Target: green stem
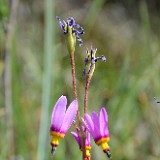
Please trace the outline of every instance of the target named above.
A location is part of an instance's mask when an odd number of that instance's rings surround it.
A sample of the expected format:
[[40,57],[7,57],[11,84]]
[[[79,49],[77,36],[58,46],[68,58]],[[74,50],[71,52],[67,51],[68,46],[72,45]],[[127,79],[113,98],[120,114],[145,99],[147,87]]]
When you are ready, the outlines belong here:
[[15,143],[14,138],[13,115],[13,102],[12,97],[13,99],[12,80],[13,77],[12,72],[12,44],[16,26],[17,18],[17,14],[19,2],[19,0],[12,0],[11,3],[10,9],[10,13],[9,20],[7,26],[7,31],[5,37],[5,68],[4,77],[5,95],[5,109],[6,115],[7,133],[7,138],[8,142],[7,143],[9,144],[8,149],[9,150],[8,159],[12,159],[15,154]]
[[46,159],[46,146],[48,134],[49,134],[48,129],[49,128],[48,124],[49,110],[50,103],[51,79],[52,67],[53,59],[52,61],[53,51],[53,28],[53,4],[54,4],[52,0],[46,0],[44,1],[45,5],[45,35],[44,46],[44,64],[43,83],[43,89],[42,102],[41,117],[39,133],[38,147],[37,160],[42,160]]

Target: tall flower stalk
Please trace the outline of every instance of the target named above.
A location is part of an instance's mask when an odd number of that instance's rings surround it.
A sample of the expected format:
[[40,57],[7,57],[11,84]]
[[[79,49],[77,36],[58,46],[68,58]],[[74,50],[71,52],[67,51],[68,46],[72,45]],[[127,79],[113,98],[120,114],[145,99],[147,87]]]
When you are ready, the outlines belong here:
[[[77,41],[79,42],[79,46],[81,46],[83,43],[82,39],[78,36],[84,34],[84,29],[80,25],[76,23],[73,17],[71,17],[67,18],[67,20],[62,22],[58,16],[56,16],[57,19],[59,23],[60,27],[65,35],[66,35],[67,46],[69,54],[70,54],[71,63],[72,73],[72,81],[74,97],[77,101],[78,99],[76,83],[76,77],[75,64],[75,60],[74,56],[75,52],[76,42]],[[80,116],[80,113],[78,109],[77,113],[79,124],[81,120]]]
[[70,55],[72,70],[72,82],[74,95],[75,99],[79,100],[78,99],[77,91],[76,82],[76,75],[75,66],[75,62],[74,53],[71,53]]
[[[79,43],[79,45],[80,47],[83,43],[82,39],[78,36],[84,34],[84,29],[80,25],[76,23],[73,17],[70,17],[66,19],[68,20],[62,22],[58,16],[56,17],[63,32],[66,36],[67,45],[68,51],[70,55],[71,62],[72,74],[72,81],[74,97],[77,101],[78,99],[78,97],[76,83],[76,79],[75,62],[75,56],[74,58],[75,53],[76,41],[80,42]],[[77,111],[77,116],[81,133],[82,143],[82,147],[83,159],[85,160],[86,155],[85,150],[85,135],[82,130],[82,125],[80,113],[79,108]]]
[[45,16],[45,20],[44,45],[44,62],[43,81],[43,88],[42,103],[41,116],[39,132],[38,141],[38,145],[37,160],[44,160],[46,156],[46,151],[45,153],[47,139],[48,131],[47,133],[48,124],[49,110],[50,102],[51,88],[51,84],[53,87],[53,82],[51,82],[51,73],[52,63],[54,59],[52,59],[52,54],[54,42],[54,37],[55,37],[53,33],[54,27],[53,23],[51,20],[53,16],[54,12],[54,4],[52,0],[47,0],[45,1],[44,2]]
[[62,22],[58,16],[56,16],[56,17],[63,32],[66,36],[67,45],[68,51],[70,55],[72,70],[72,78],[73,90],[75,99],[79,100],[78,99],[76,84],[76,79],[75,64],[75,60],[74,56],[75,52],[76,42],[77,41],[79,42],[79,46],[81,46],[83,43],[82,39],[78,36],[84,34],[84,30],[80,25],[76,23],[73,17],[71,17],[67,18],[67,20]]
[[[72,79],[74,99],[66,111],[66,106],[67,100],[65,96],[61,96],[56,103],[53,109],[52,114],[50,131],[50,135],[52,136],[51,144],[52,148],[51,153],[54,154],[56,149],[59,144],[59,139],[64,138],[65,134],[73,122],[76,132],[70,132],[75,139],[78,144],[80,149],[82,152],[82,160],[90,160],[91,156],[90,152],[91,148],[90,139],[91,134],[97,145],[101,146],[104,152],[107,154],[108,158],[110,158],[110,149],[108,145],[109,140],[108,121],[108,116],[105,108],[102,108],[100,112],[100,116],[93,111],[91,118],[87,113],[88,103],[88,97],[89,87],[95,68],[95,63],[99,60],[106,62],[105,56],[95,57],[97,49],[93,49],[89,50],[87,48],[86,55],[87,53],[85,60],[84,58],[85,68],[83,72],[86,77],[86,81],[84,99],[84,118],[81,118],[79,109],[78,104],[78,98],[76,82],[75,59],[75,55],[76,41],[78,41],[80,47],[83,43],[82,39],[78,36],[84,34],[84,29],[80,25],[76,23],[73,17],[69,17],[66,21],[61,21],[59,17],[56,17],[63,32],[66,36],[67,46],[71,61]],[[78,126],[74,120],[76,112],[77,114]]]

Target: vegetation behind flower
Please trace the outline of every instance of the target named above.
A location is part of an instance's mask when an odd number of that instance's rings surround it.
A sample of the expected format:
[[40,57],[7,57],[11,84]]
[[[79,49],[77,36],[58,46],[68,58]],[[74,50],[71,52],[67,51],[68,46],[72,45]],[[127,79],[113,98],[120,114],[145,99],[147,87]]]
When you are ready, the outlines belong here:
[[[89,99],[90,106],[97,106],[96,112],[98,112],[102,104],[106,104],[109,112],[109,127],[111,134],[111,142],[112,154],[116,160],[125,159],[159,159],[160,152],[159,145],[160,136],[159,131],[160,114],[159,105],[154,103],[153,96],[160,100],[159,73],[159,51],[160,35],[159,31],[160,21],[158,16],[159,12],[157,1],[152,4],[148,1],[143,3],[134,1],[116,1],[105,2],[100,0],[93,2],[85,1],[74,3],[69,3],[69,1],[63,1],[63,6],[59,1],[55,1],[56,15],[63,17],[72,15],[84,28],[86,33],[82,40],[87,44],[83,46],[76,53],[81,57],[75,58],[77,65],[77,84],[79,88],[84,87],[82,74],[82,70],[78,68],[83,65],[82,63],[84,58],[82,54],[86,47],[90,46],[90,41],[93,40],[92,45],[98,49],[98,53],[106,53],[107,63],[98,63],[90,87]],[[14,147],[16,151],[15,156],[22,159],[35,159],[37,150],[38,132],[41,107],[42,87],[43,60],[44,26],[43,5],[37,0],[32,2],[26,1],[21,1],[19,12],[16,34],[12,42],[13,48],[12,66],[13,78],[13,115],[14,131],[16,134]],[[74,94],[70,92],[71,88],[71,82],[69,77],[70,71],[69,60],[66,47],[62,45],[64,41],[64,37],[59,37],[61,32],[58,29],[55,33],[56,41],[54,48],[53,55],[56,60],[53,64],[52,75],[54,82],[54,87],[51,88],[52,94],[52,98],[50,104],[50,114],[54,103],[60,97],[60,90],[63,90],[70,103]],[[0,146],[3,146],[0,152],[0,159],[8,160],[7,155],[10,153],[8,149],[10,144],[7,140],[7,133],[4,102],[3,72],[1,72],[0,83],[0,135],[1,137]],[[67,133],[66,139],[61,141],[61,148],[56,151],[55,159],[76,159],[79,152],[76,141]],[[94,159],[106,159],[106,157],[97,146],[92,145],[93,154]],[[0,32],[1,36],[0,45],[0,52],[3,53],[4,44],[2,40],[5,35],[0,24]],[[50,144],[44,149],[47,155],[45,159],[50,159]],[[83,95],[84,90],[78,90],[79,95]],[[74,150],[68,147],[72,142]],[[90,108],[87,112],[91,112],[94,108]],[[50,141],[49,135],[47,145]],[[80,101],[84,97],[79,97]],[[66,12],[70,9],[70,13]],[[82,101],[79,105],[83,105]]]

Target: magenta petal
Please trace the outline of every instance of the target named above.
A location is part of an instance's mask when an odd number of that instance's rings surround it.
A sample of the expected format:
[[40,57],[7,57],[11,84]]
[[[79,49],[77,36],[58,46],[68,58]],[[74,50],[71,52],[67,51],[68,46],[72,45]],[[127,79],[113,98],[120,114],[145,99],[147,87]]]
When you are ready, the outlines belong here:
[[63,120],[63,121],[60,131],[62,133],[66,133],[67,129],[68,130],[72,123],[77,113],[78,108],[78,104],[77,100],[76,100],[72,101],[72,102],[68,108]]
[[66,109],[67,101],[66,97],[65,96],[61,96],[57,101],[54,107],[52,112],[51,125],[51,130],[54,131],[59,131],[61,127],[64,117]]
[[75,132],[71,132],[72,135],[75,139],[80,147],[81,147],[81,140],[79,135]]
[[86,146],[91,146],[90,139],[90,133],[88,132],[86,132],[86,141],[85,139]]
[[93,137],[94,135],[94,125],[91,118],[88,114],[86,114],[84,115],[85,121],[85,123],[84,123],[86,127]]
[[94,125],[95,126],[96,126],[99,131],[99,125],[100,125],[99,121],[99,117],[97,113],[96,112],[92,112],[91,117],[92,121]]
[[106,111],[104,107],[100,110],[100,131],[103,136],[105,136],[109,134],[108,125],[108,116]]
[[100,127],[99,117],[97,113],[96,112],[92,112],[91,118],[94,125],[94,139],[96,139],[100,137],[101,137],[100,130],[99,126]]

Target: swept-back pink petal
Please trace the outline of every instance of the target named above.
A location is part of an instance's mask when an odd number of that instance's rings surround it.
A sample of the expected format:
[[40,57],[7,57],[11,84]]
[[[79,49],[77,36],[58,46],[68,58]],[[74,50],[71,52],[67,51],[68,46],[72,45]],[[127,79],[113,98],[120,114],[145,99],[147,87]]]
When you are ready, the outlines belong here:
[[96,139],[100,137],[101,136],[100,131],[100,126],[99,117],[97,113],[96,112],[92,112],[91,118],[94,125],[94,139]]
[[67,101],[66,97],[62,95],[57,101],[54,107],[52,112],[51,125],[51,130],[54,131],[59,131],[62,125],[62,124],[64,117],[66,109]]
[[71,133],[81,148],[81,140],[79,135],[75,132],[71,132]]
[[78,108],[78,104],[77,100],[76,100],[72,101],[72,102],[68,108],[63,120],[62,125],[60,131],[62,133],[66,133],[67,129],[68,130],[72,123],[77,113]]
[[97,129],[99,129],[99,126],[100,125],[99,122],[99,117],[97,113],[96,112],[92,112],[91,117],[92,121],[94,125],[94,126],[98,127]]
[[85,140],[86,146],[91,146],[90,139],[90,134],[87,130],[86,137],[86,142]]
[[105,107],[101,108],[100,113],[100,118],[99,116],[100,120],[99,118],[100,122],[100,131],[102,136],[105,136],[109,134],[108,125],[108,116],[105,108],[103,108]]
[[94,125],[91,118],[88,114],[86,114],[84,115],[85,121],[85,123],[84,123],[86,127],[93,137],[94,135]]

